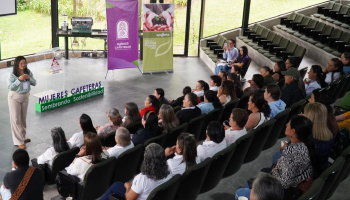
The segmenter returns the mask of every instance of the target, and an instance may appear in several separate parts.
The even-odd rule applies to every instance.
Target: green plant
[[[183,6],[187,6],[187,0],[175,0],[175,4],[178,5]]]
[[[31,0],[17,0],[17,10],[20,11],[24,11],[28,9],[29,9],[30,5],[29,7],[29,1]]]

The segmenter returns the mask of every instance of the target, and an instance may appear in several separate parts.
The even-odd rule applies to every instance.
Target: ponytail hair
[[[269,106],[267,101],[264,98],[264,94],[260,93],[261,92],[257,92],[250,95],[251,99],[251,102],[255,104],[255,106],[260,110],[258,111],[263,112],[264,116],[267,118],[270,116],[271,110]]]
[[[270,73],[268,74],[272,74],[273,72],[268,66],[264,66],[262,68],[266,71]]]
[[[186,169],[190,168],[191,166],[196,165],[197,149],[196,140],[193,135],[192,135],[188,133],[181,133],[178,137],[177,139],[179,147],[182,151],[183,159],[181,163],[185,162],[186,164]]]
[[[213,103],[214,108],[221,108],[222,106],[222,105],[218,97],[217,98],[217,93],[215,91],[209,90],[205,92],[204,95],[205,97],[208,101],[209,102]]]
[[[204,92],[205,91],[209,90],[209,86],[208,83],[203,80],[200,80],[197,82],[201,84],[201,88],[202,86],[204,88]]]
[[[319,65],[312,65],[311,67],[313,71],[313,72],[317,74],[317,81],[321,87],[322,88],[326,87],[327,86],[327,82],[326,84],[325,79],[326,77],[322,69]]]

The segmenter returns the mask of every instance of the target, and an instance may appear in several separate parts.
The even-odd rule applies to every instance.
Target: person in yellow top
[[[337,119],[339,129],[343,128],[347,128],[350,132],[350,111],[347,112],[340,115],[336,116],[336,121]]]

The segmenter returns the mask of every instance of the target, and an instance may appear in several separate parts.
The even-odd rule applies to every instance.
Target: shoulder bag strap
[[[29,167],[20,183],[18,187],[12,196],[11,196],[10,200],[18,200],[21,195],[25,189],[30,179],[36,168],[34,167]]]

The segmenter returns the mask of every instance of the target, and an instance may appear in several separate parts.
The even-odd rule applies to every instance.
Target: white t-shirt
[[[81,132],[75,133],[67,142],[70,148],[76,147],[80,147],[83,146],[84,142],[84,136],[82,130]]]
[[[202,91],[194,91],[193,93],[197,95],[197,97],[200,97],[204,95],[204,90],[200,90]]]
[[[172,176],[171,172],[166,178],[159,180],[155,181],[148,178],[147,176],[140,173],[133,179],[133,183],[132,184],[131,189],[139,195],[137,199],[138,200],[146,200],[148,196],[154,188],[169,180]]]
[[[121,154],[125,151],[134,147],[134,144],[131,142],[128,146],[124,147],[117,145],[116,145],[113,147],[108,149],[107,151],[109,155],[109,157],[112,157],[115,156],[113,157],[118,158],[120,154]]]
[[[212,87],[210,87],[209,90],[216,91],[218,91],[220,87],[216,86]]]
[[[244,127],[242,130],[233,130],[227,129],[225,132],[225,139],[227,146],[228,146],[233,143],[238,139],[243,136],[247,133],[247,131]]]
[[[211,157],[218,152],[226,148],[227,147],[225,138],[221,143],[216,143],[212,141],[207,141],[205,140],[202,145],[198,145],[197,148],[197,154],[200,160],[200,161],[204,161],[206,158]]]
[[[52,162],[53,158],[57,155],[57,151],[56,153],[54,147],[49,147],[44,153],[37,158],[38,165],[39,164],[43,164],[47,163],[50,167],[52,164]]]
[[[181,163],[183,159],[183,155],[179,155],[175,153],[175,156],[172,158],[167,160],[167,163],[171,172],[173,175],[178,174],[183,174],[185,172],[186,168],[186,164],[185,162]],[[197,156],[196,158],[196,162],[197,164],[200,163],[200,160]]]
[[[341,74],[339,73],[341,72],[335,72],[334,74],[331,72],[330,72],[326,74],[325,82],[329,84],[331,83],[332,79],[332,73],[333,75],[333,81],[334,81],[338,78],[339,78]]]
[[[85,156],[77,158],[67,167],[66,168],[67,173],[73,175],[77,176],[80,178],[81,182],[85,179],[84,178],[86,172],[92,164],[91,162],[90,156]]]

